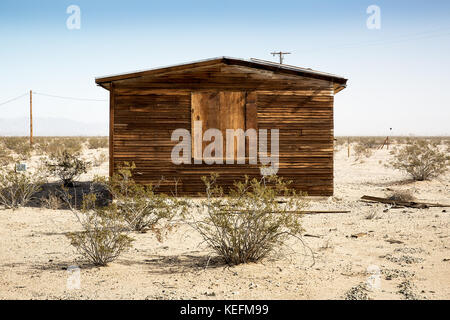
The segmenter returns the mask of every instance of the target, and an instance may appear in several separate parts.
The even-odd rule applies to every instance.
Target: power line
[[[109,100],[103,99],[97,99],[85,98],[71,97],[55,95],[43,93],[33,92],[33,94],[55,98],[70,100],[82,101],[101,102],[105,102]],[[30,94],[29,93],[25,93],[23,94],[18,96],[10,99],[1,103],[0,102],[0,106],[2,106],[26,96]]]
[[[100,102],[105,102],[109,100],[103,99],[97,99],[85,98],[71,97],[55,95],[43,93],[33,92],[33,94],[50,97],[69,100],[85,101]]]
[[[369,43],[352,44],[341,46],[342,47],[337,46],[336,48],[350,49],[357,48],[365,47],[369,46],[390,45],[406,42],[411,41],[427,39],[438,37],[442,37],[449,36],[450,32],[445,32],[447,33],[431,34],[426,34],[414,36],[398,38],[399,39],[395,39],[380,41],[376,41]]]
[[[353,49],[372,46],[377,46],[392,45],[404,42],[427,39],[432,38],[449,36],[450,34],[449,29],[439,29],[445,32],[437,32],[438,30],[433,31],[429,31],[411,34],[399,36],[399,37],[392,39],[364,42],[350,44],[346,44],[327,47],[317,49],[301,50],[301,52],[309,52],[321,50],[338,49]]]
[[[0,103],[0,106],[4,105],[11,102],[19,99],[23,97],[28,95],[28,93],[24,93],[26,94],[23,94],[14,98],[8,100],[4,102]]]

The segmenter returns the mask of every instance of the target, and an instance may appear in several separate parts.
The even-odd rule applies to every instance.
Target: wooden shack
[[[160,183],[160,190],[166,192],[177,190],[178,195],[197,195],[205,190],[201,178],[215,171],[220,174],[219,183],[226,188],[246,175],[260,178],[260,164],[251,164],[247,161],[243,164],[214,163],[208,164],[195,158],[195,150],[189,155],[193,161],[177,164],[171,160],[172,149],[180,142],[172,139],[173,132],[179,128],[194,134],[194,121],[203,120],[203,133],[207,128],[255,130],[266,129],[278,129],[279,143],[279,168],[277,174],[293,181],[292,186],[311,195],[329,196],[333,194],[333,103],[335,94],[346,87],[347,79],[323,72],[255,59],[248,60],[225,57],[220,57],[201,61],[131,73],[96,78],[96,83],[110,92],[110,176],[124,162],[135,162],[134,179],[141,183]],[[247,146],[244,160],[250,160]]]

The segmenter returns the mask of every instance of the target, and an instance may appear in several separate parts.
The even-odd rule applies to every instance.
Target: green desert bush
[[[67,234],[71,244],[76,249],[79,254],[93,264],[99,266],[105,266],[109,263],[117,259],[121,254],[132,246],[133,239],[129,237],[124,218],[116,204],[112,203],[104,207],[100,207],[96,206],[96,195],[91,193],[85,196],[83,200],[83,204],[81,209],[77,209],[71,206],[70,196],[67,196],[66,201],[69,206],[76,216],[82,227],[82,231]]]
[[[134,163],[130,164],[126,162],[111,178],[97,177],[94,182],[101,184],[109,191],[113,198],[117,210],[127,224],[130,230],[142,232],[149,230],[155,233],[159,241],[173,228],[172,220],[178,208],[181,208],[179,200],[166,196],[165,194],[156,192],[157,186],[137,184],[132,178],[132,174],[135,169]]]
[[[200,218],[192,216],[188,223],[201,234],[206,244],[229,264],[238,264],[259,261],[284,246],[287,240],[292,237],[299,237],[302,231],[300,210],[305,207],[306,202],[302,196],[295,193],[295,191],[289,188],[289,183],[276,176],[264,177],[259,180],[246,177],[244,182],[236,182],[226,197],[222,189],[216,185],[217,175],[213,175],[208,178],[203,178],[206,188],[207,199],[202,202],[200,207],[204,213]]]
[[[0,172],[0,205],[3,205],[5,208],[14,209],[27,205],[36,193],[40,190],[42,185],[45,183],[45,178],[41,173],[17,172],[12,169],[2,169]]]
[[[72,205],[71,197],[66,189],[64,200],[75,214],[82,227],[83,231],[71,233],[68,236],[72,244],[82,256],[95,265],[104,266],[118,258],[124,251],[131,247],[132,239],[128,234],[132,231],[142,231],[151,230],[156,234],[157,239],[161,241],[168,231],[172,230],[174,226],[172,219],[179,208],[185,209],[186,205],[181,205],[179,200],[155,192],[155,188],[150,185],[141,185],[132,180],[132,173],[135,168],[134,164],[125,163],[111,178],[95,177],[94,183],[102,186],[110,193],[113,198],[106,206],[98,206],[96,193],[90,193],[84,196],[82,207],[78,209]]]
[[[44,164],[51,175],[58,177],[62,181],[64,186],[67,187],[73,186],[73,182],[81,176],[81,174],[86,173],[90,163],[85,161],[80,158],[78,153],[74,154],[69,153],[66,149],[60,153],[52,155],[49,160],[45,160]]]
[[[438,145],[428,142],[425,140],[416,140],[401,148],[397,148],[394,152],[394,159],[389,162],[389,166],[395,169],[400,170],[410,175],[415,180],[419,181],[426,180],[442,175],[448,170],[448,166],[450,163],[450,157],[447,152],[440,151]]]

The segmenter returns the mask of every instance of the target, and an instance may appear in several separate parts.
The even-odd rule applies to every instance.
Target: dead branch
[[[345,210],[341,211],[276,211],[268,212],[266,213],[281,214],[302,214],[306,215],[325,214],[344,213],[348,213],[352,212],[348,210]],[[237,214],[250,212],[248,210],[246,211],[238,210],[234,211],[230,210],[229,211],[225,211],[223,212],[231,213],[235,213]]]
[[[377,197],[365,195],[361,197],[361,200],[373,202],[376,202],[388,204],[398,207],[406,207],[413,208],[424,209],[432,207],[450,207],[450,205],[446,204],[432,203],[421,202],[411,201],[403,201],[393,200],[386,198]]]

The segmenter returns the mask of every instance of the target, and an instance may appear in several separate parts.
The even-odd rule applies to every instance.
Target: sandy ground
[[[160,244],[151,233],[133,233],[134,247],[115,262],[103,268],[89,266],[80,260],[64,234],[79,228],[74,216],[68,211],[33,208],[0,211],[0,299],[333,299],[356,298],[385,299],[450,299],[450,207],[445,213],[442,208],[420,209],[392,209],[380,204],[369,204],[357,200],[363,195],[385,196],[388,190],[412,190],[418,199],[446,203],[450,202],[450,174],[433,181],[423,182],[408,182],[403,174],[383,167],[390,156],[387,150],[379,150],[361,163],[352,157],[348,159],[345,147],[335,156],[335,197],[312,200],[311,208],[323,210],[351,210],[351,213],[304,216],[304,226],[307,233],[319,237],[304,237],[304,241],[314,253],[314,259],[300,242],[292,242],[281,258],[265,260],[261,263],[229,267],[219,264],[213,257],[208,265],[209,251],[198,245],[202,239],[185,225],[172,234]],[[75,275],[66,269],[74,264],[80,267],[80,288],[75,290],[71,281]],[[107,163],[81,178],[88,181],[93,174],[107,174]],[[391,244],[387,240],[397,240],[403,243]],[[357,238],[350,236],[359,233],[367,234]],[[375,216],[368,220],[367,215]]]

